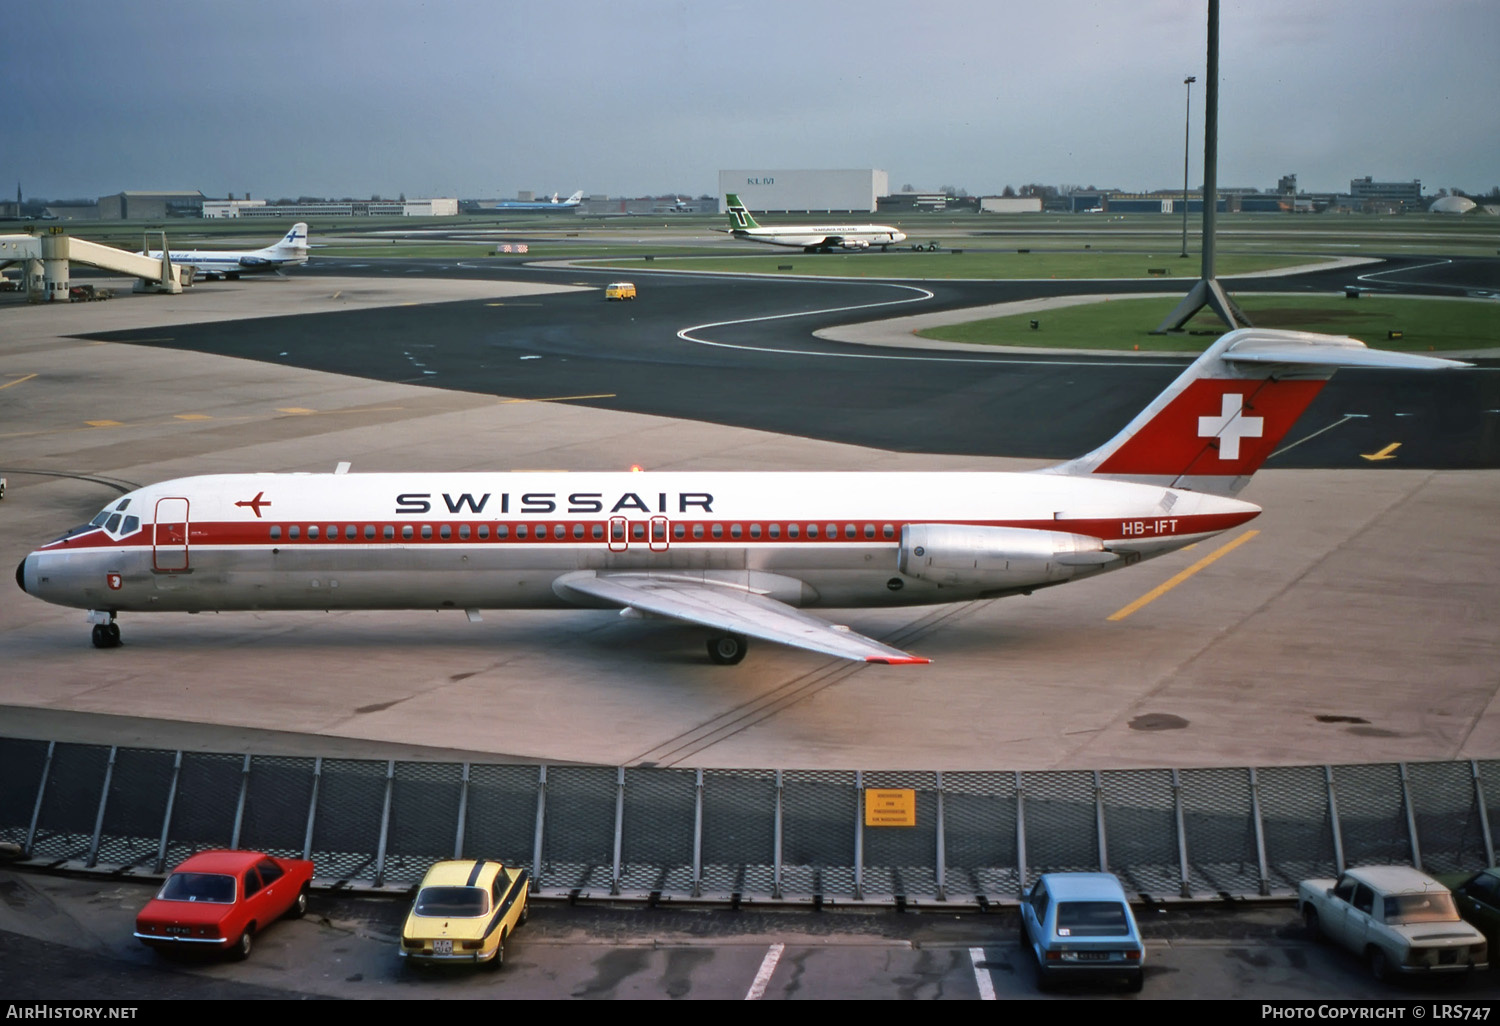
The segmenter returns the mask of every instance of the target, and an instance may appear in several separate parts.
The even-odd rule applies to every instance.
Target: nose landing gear
[[[115,621],[115,613],[90,610],[88,619],[94,624],[91,637],[94,647],[103,649],[108,648],[118,647],[122,644],[120,627]]]

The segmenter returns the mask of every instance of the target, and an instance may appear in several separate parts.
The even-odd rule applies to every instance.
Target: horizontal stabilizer
[[[1372,349],[1356,339],[1294,332],[1277,332],[1275,337],[1253,335],[1226,349],[1220,358],[1229,363],[1289,364],[1344,368],[1369,368],[1423,370],[1453,369],[1471,365],[1458,361],[1412,354]]]

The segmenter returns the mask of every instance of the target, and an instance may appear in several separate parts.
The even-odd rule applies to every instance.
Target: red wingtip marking
[[[931,660],[921,657],[914,656],[902,657],[888,657],[872,656],[867,658],[867,662],[891,665],[920,664],[929,664]]]

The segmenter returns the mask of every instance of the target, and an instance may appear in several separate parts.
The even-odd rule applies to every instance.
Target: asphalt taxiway
[[[828,614],[935,660],[929,667],[866,667],[760,643],[739,667],[709,666],[697,629],[594,611],[489,614],[475,625],[456,612],[125,616],[123,648],[93,650],[82,615],[0,588],[0,712],[7,734],[160,746],[318,752],[320,743],[412,757],[464,754],[637,765],[839,768],[1022,769],[1359,762],[1492,757],[1500,750],[1496,623],[1500,621],[1500,529],[1493,370],[1415,376],[1340,374],[1292,435],[1306,441],[1259,474],[1244,495],[1267,510],[1248,529],[1127,571],[1022,598],[939,607]],[[1181,357],[1121,361],[888,352],[812,336],[813,330],[891,314],[846,308],[896,298],[895,285],[654,276],[638,304],[604,303],[601,272],[515,270],[507,278],[416,263],[416,270],[354,268],[196,287],[181,297],[127,296],[105,303],[0,310],[0,469],[11,483],[0,509],[0,557],[11,564],[135,483],[217,471],[308,470],[524,469],[1021,469],[1080,452],[1106,438],[1183,366]],[[931,284],[923,308],[972,306],[1054,286]],[[1219,556],[1144,606],[1138,600],[1218,552]],[[1399,458],[1376,465],[1361,457],[1399,440]],[[723,326],[682,338],[678,330],[733,319]]]

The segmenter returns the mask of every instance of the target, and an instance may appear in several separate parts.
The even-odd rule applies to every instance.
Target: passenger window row
[[[894,540],[898,532],[894,523],[825,523],[678,523],[672,525],[673,540],[702,539],[799,540]],[[290,525],[285,528],[285,539],[293,541],[398,541],[427,540],[491,541],[492,524],[463,524],[341,525]],[[605,539],[605,527],[602,523],[544,524],[493,524],[493,540],[590,540],[599,541]],[[647,538],[645,522],[631,522],[630,537],[638,542]],[[612,523],[609,537],[616,541],[625,540],[624,523]],[[652,521],[651,540],[664,541],[664,524]],[[283,540],[282,525],[269,526],[269,538],[274,541]]]

